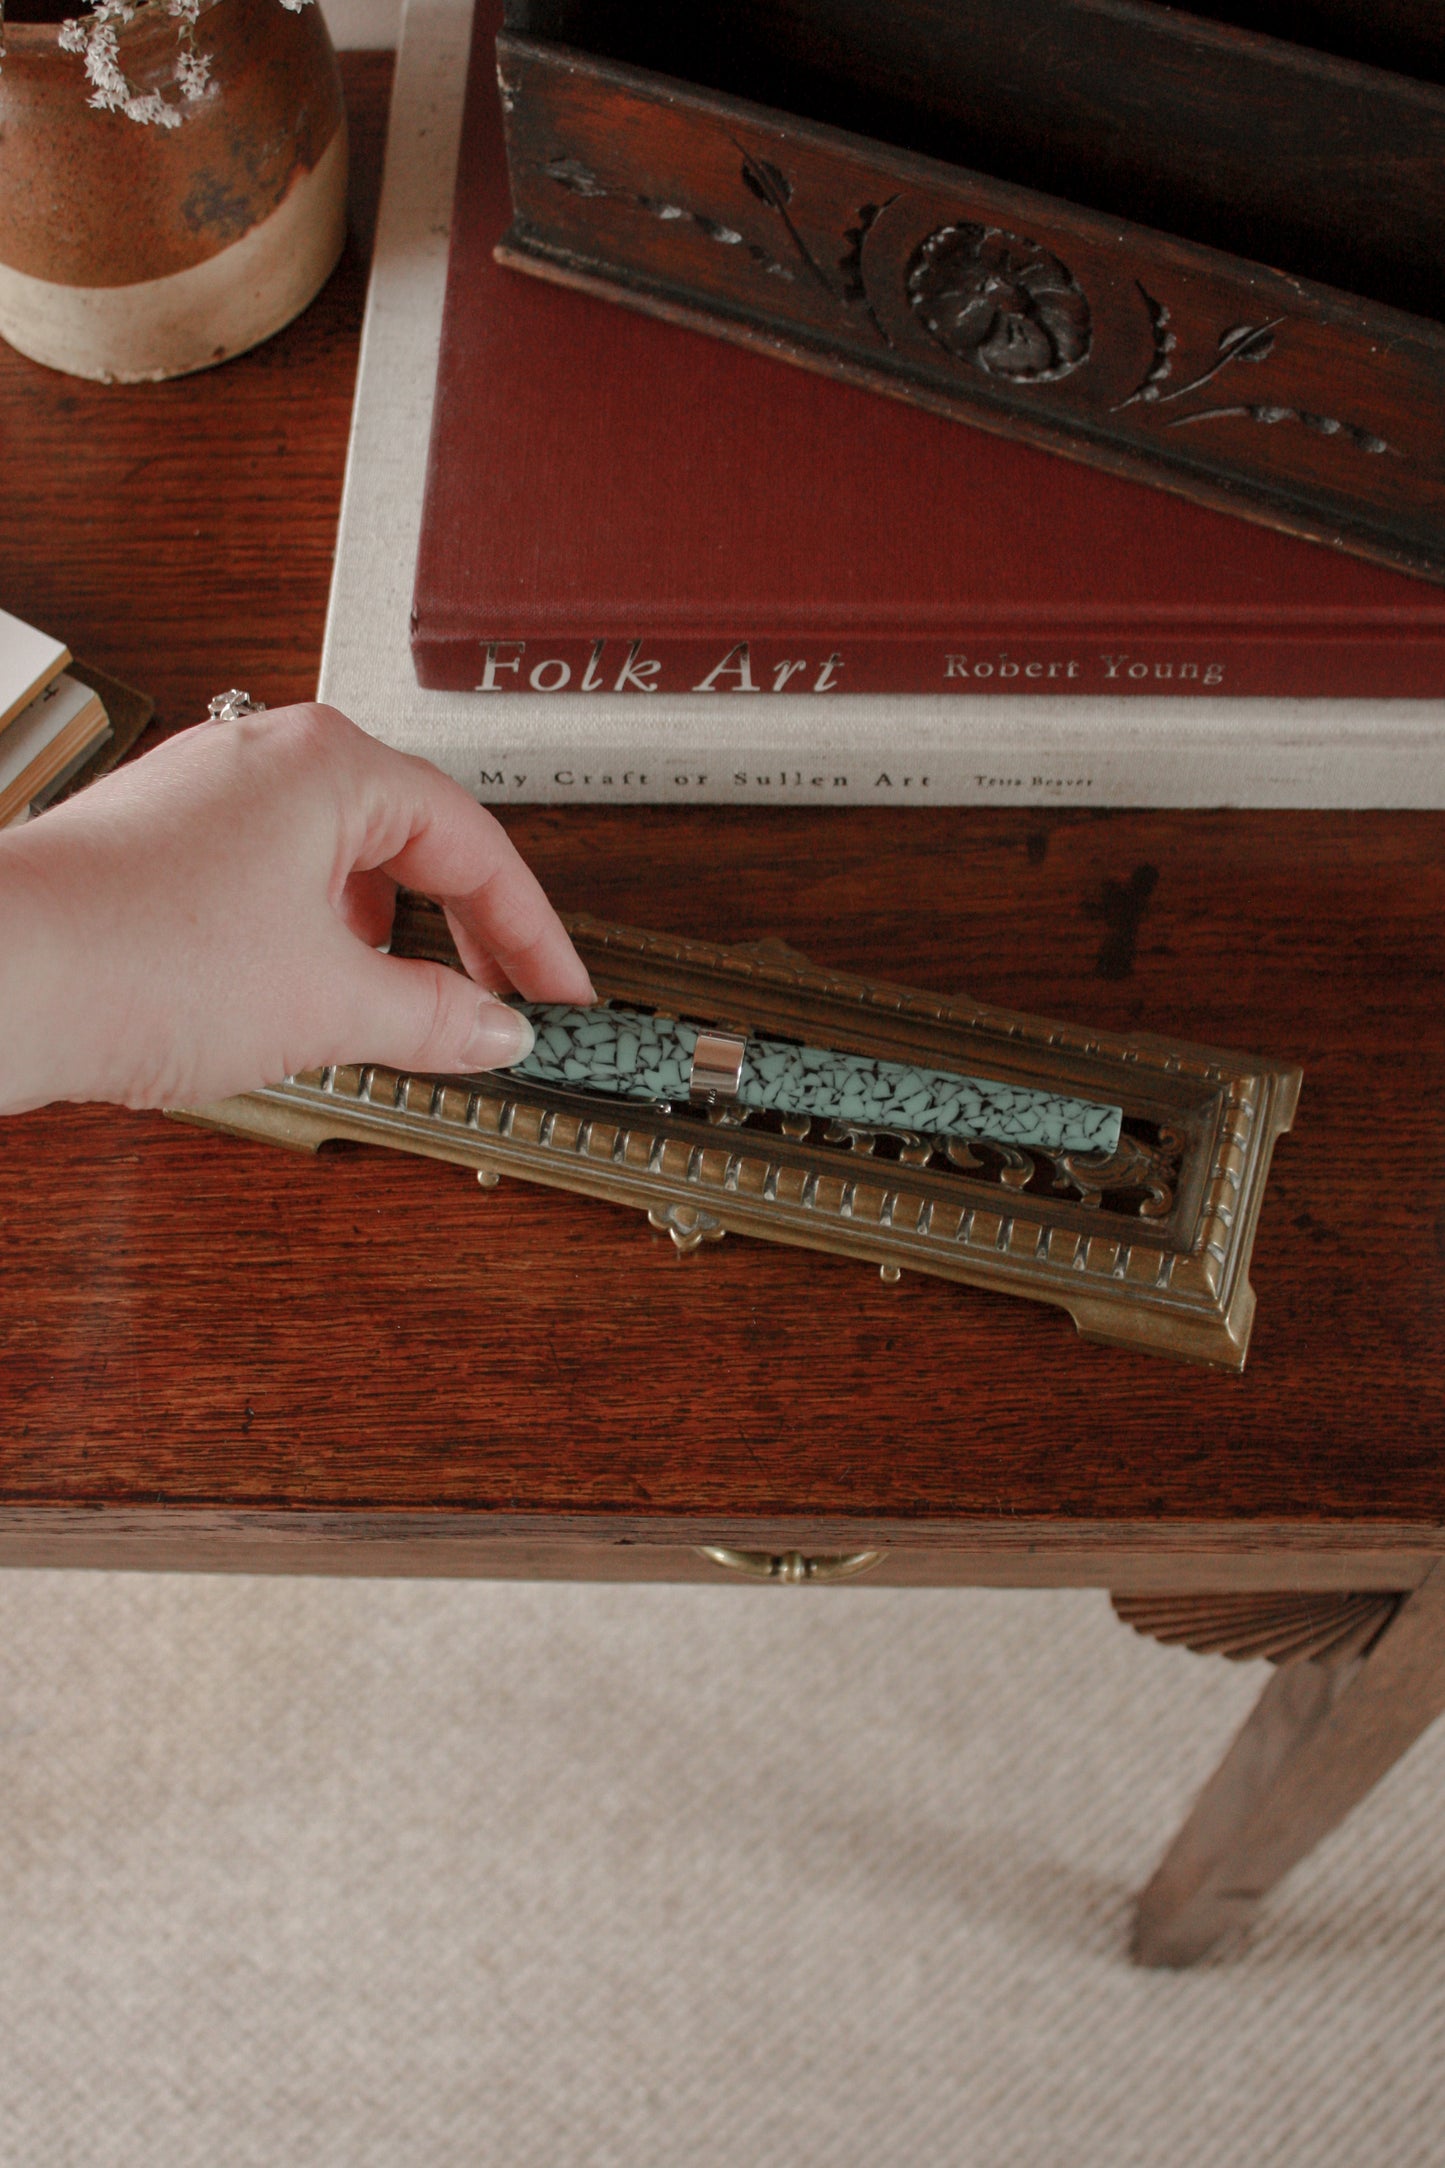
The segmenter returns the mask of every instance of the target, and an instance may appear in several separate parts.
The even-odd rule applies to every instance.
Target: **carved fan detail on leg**
[[[1400,1593],[1373,1591],[1359,1593],[1328,1591],[1183,1595],[1114,1595],[1110,1598],[1117,1616],[1139,1633],[1204,1654],[1219,1654],[1237,1662],[1264,1658],[1278,1664],[1309,1660],[1336,1663],[1364,1653],[1379,1637],[1402,1602]]]

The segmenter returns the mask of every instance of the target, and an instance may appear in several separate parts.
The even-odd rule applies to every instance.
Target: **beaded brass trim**
[[[1122,1105],[1126,1130],[1115,1155],[1050,1154],[987,1143],[945,1146],[903,1134],[749,1112],[590,1098],[504,1075],[439,1080],[370,1067],[318,1071],[181,1117],[309,1148],[335,1137],[383,1144],[637,1206],[688,1249],[727,1231],[820,1249],[875,1263],[889,1281],[910,1269],[1051,1302],[1069,1311],[1084,1338],[1240,1369],[1245,1359],[1255,1300],[1246,1271],[1275,1138],[1290,1126],[1301,1079],[1296,1068],[1155,1037],[1102,1033],[820,969],[779,942],[729,948],[577,918],[568,924],[600,995],[737,1032],[769,1033],[891,1059],[980,1074]],[[456,961],[441,912],[407,898],[392,942],[395,952]]]

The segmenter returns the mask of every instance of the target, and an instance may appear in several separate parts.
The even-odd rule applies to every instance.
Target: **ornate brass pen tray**
[[[1063,1306],[1085,1338],[1240,1369],[1245,1360],[1254,1305],[1247,1267],[1275,1138],[1290,1126],[1301,1082],[1299,1069],[1163,1038],[1106,1034],[824,970],[777,941],[733,949],[576,918],[567,923],[601,998],[694,1021],[1108,1102],[1124,1110],[1115,1151],[1058,1151],[863,1127],[853,1122],[582,1094],[503,1073],[460,1080],[398,1074],[382,1067],[321,1069],[181,1117],[311,1150],[334,1138],[379,1144],[472,1166],[488,1186],[504,1173],[640,1208],[684,1250],[733,1232],[860,1258],[894,1281],[908,1268]],[[416,899],[402,899],[393,952],[457,961],[441,912]]]

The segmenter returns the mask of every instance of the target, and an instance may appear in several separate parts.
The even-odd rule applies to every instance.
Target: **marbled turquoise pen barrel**
[[[757,1037],[721,1034],[736,1056],[726,1090],[718,1094],[743,1107],[946,1137],[982,1139],[1046,1151],[1113,1152],[1119,1145],[1120,1108],[1019,1085]],[[700,1035],[709,1053],[720,1037],[691,1025],[618,1007],[579,1008],[521,1003],[536,1032],[535,1045],[510,1073],[579,1090],[674,1103],[698,1096],[693,1063]]]

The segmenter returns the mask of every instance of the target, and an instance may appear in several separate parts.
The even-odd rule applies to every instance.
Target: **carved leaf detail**
[[[780,211],[792,200],[792,185],[784,172],[773,163],[750,153],[744,153],[742,167],[742,181],[758,199],[772,209]]]
[[[768,274],[791,282],[796,275],[792,268],[727,223],[669,200],[610,188],[577,159],[559,156],[550,161],[546,170],[551,181],[576,195],[625,203],[664,224],[680,224],[700,232],[722,246],[741,249]]]
[[[1241,323],[1221,333],[1218,343],[1221,355],[1228,360],[1262,362],[1274,352],[1274,326],[1254,326]]]
[[[840,297],[798,229],[789,211],[793,188],[788,176],[776,165],[735,143],[741,158],[741,179],[750,192],[780,220],[800,261],[825,294],[834,301]]]
[[[1181,428],[1197,424],[1228,419],[1247,419],[1266,426],[1293,421],[1318,435],[1343,438],[1365,454],[1402,456],[1397,449],[1376,434],[1338,419],[1276,403],[1261,402],[1208,408],[1174,417],[1167,426]]]
[[[1164,405],[1175,402],[1211,383],[1223,370],[1236,363],[1262,364],[1275,354],[1277,332],[1286,320],[1280,317],[1261,324],[1239,323],[1219,333],[1215,362],[1185,382],[1166,391],[1162,387],[1171,376],[1177,341],[1169,326],[1169,310],[1141,285],[1136,286],[1150,319],[1154,353],[1136,389],[1111,410],[1117,413],[1134,404]],[[1318,435],[1349,441],[1358,450],[1369,455],[1398,454],[1396,448],[1374,432],[1339,419],[1277,401],[1257,401],[1207,407],[1172,417],[1165,426],[1175,429],[1231,419],[1245,419],[1267,427],[1291,421]]]
[[[893,342],[884,324],[877,314],[867,288],[863,267],[863,247],[869,233],[879,217],[896,200],[896,195],[887,198],[881,203],[866,202],[858,210],[856,223],[845,231],[845,249],[840,261],[845,302],[863,314],[876,336],[885,344],[891,346]]]
[[[1171,315],[1168,306],[1156,300],[1137,280],[1136,287],[1149,315],[1153,342],[1153,354],[1145,374],[1135,391],[1112,410],[1118,412],[1135,403],[1153,403],[1161,397],[1161,386],[1171,376],[1174,356],[1178,343],[1177,336],[1171,328]]]
[[[556,157],[551,160],[547,168],[549,178],[572,193],[587,198],[605,198],[609,192],[604,184],[579,160],[569,157]]]

